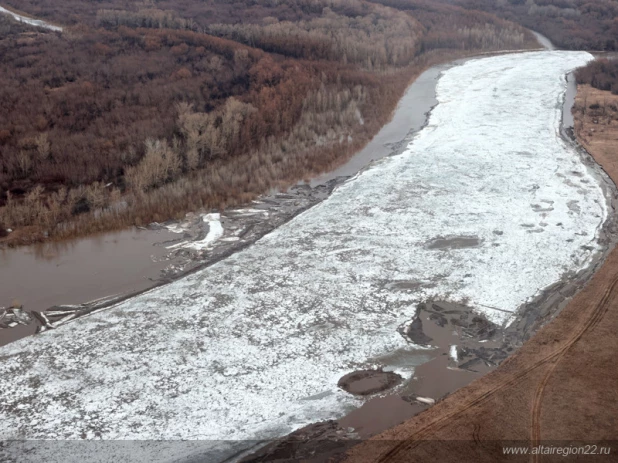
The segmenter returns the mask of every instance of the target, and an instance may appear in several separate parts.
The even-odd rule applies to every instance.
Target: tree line
[[[593,0],[440,0],[438,1],[453,3],[471,10],[482,10],[498,15],[506,19],[519,23],[548,37],[556,46],[567,49],[580,50],[614,51],[618,49],[618,0],[597,1]]]
[[[606,91],[610,91],[614,94],[618,94],[618,61],[611,59],[599,59],[592,61],[587,65],[577,70],[575,74],[578,84],[588,84],[595,88]]]

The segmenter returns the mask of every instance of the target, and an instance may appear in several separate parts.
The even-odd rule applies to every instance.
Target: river
[[[438,103],[425,126],[399,154],[378,161],[338,188],[326,199],[244,250],[197,273],[34,338],[24,339],[0,348],[0,439],[185,439],[209,441],[207,450],[225,453],[253,441],[282,435],[310,422],[341,416],[361,403],[337,387],[337,380],[350,371],[375,365],[394,370],[409,380],[415,373],[411,362],[388,363],[386,355],[396,350],[417,354],[422,349],[403,338],[396,329],[413,318],[417,304],[430,298],[466,303],[495,324],[506,325],[516,318],[518,309],[548,286],[590,265],[601,250],[599,234],[609,209],[597,176],[560,135],[561,108],[566,86],[565,74],[593,58],[588,53],[551,51],[514,54],[470,60],[443,73],[436,90]],[[164,461],[172,456],[159,446],[144,445],[134,460]],[[34,442],[18,444],[46,453],[44,444]],[[75,462],[86,455],[72,449]]]

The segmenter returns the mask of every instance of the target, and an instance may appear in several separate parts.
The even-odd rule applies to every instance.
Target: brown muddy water
[[[194,255],[189,256],[171,252],[165,247],[168,241],[180,241],[180,235],[158,226],[147,229],[132,229],[58,243],[49,243],[13,249],[0,249],[0,308],[9,306],[17,300],[26,311],[43,311],[51,307],[82,304],[108,297],[130,295],[150,288],[181,275],[181,271],[206,265],[212,256]],[[312,179],[308,185],[300,183],[299,188],[318,188],[314,200],[323,199],[323,186],[329,185],[327,189],[357,173],[372,162],[400,152],[425,125],[428,114],[436,103],[436,85],[441,73],[450,67],[465,62],[465,58],[430,68],[424,72],[409,86],[393,114],[392,118],[366,146],[340,167]],[[36,324],[0,330],[0,346],[34,333]],[[273,192],[262,200],[275,206],[284,201],[284,217],[291,217],[286,193]],[[565,105],[564,117],[572,119],[569,105]],[[574,102],[576,87],[573,81],[569,91]],[[186,233],[185,239],[198,239],[196,234]],[[303,190],[302,207],[309,207],[304,202],[306,194]],[[262,234],[274,227],[261,227]],[[541,37],[540,42],[546,47],[547,39]],[[275,226],[282,221],[278,220],[271,224]],[[265,221],[274,222],[268,216]]]
[[[436,94],[436,86],[441,73],[448,68],[464,60],[459,60],[448,64],[435,66],[425,71],[410,85],[398,104],[392,118],[369,143],[366,147],[357,153],[345,163],[336,169],[311,179],[310,185],[315,186],[341,176],[351,176],[356,174],[370,163],[396,153],[408,144],[416,133],[422,129],[426,122],[428,113],[437,103]]]
[[[413,323],[400,328],[400,333],[411,343],[424,347],[413,354],[408,350],[400,350],[372,360],[379,364],[391,365],[395,367],[414,367],[414,377],[404,382],[383,378],[384,374],[396,374],[375,369],[373,377],[366,371],[353,372],[340,379],[339,387],[357,396],[369,396],[360,407],[352,410],[339,420],[316,423],[296,431],[285,438],[268,444],[240,461],[244,463],[298,461],[316,462],[329,461],[338,461],[345,451],[359,442],[397,425],[428,408],[454,391],[466,385],[490,371],[513,350],[507,330],[491,323],[465,305],[442,301],[419,304]],[[375,389],[382,389],[382,393],[375,393]]]
[[[422,304],[418,314],[419,325],[410,336],[413,343],[426,346],[427,350],[417,354],[415,370],[413,378],[405,383],[392,394],[375,397],[338,421],[344,429],[353,428],[359,439],[368,438],[384,430],[397,425],[418,413],[431,406],[433,402],[468,384],[497,366],[497,362],[488,358],[493,354],[503,358],[508,354],[506,345],[502,345],[505,339],[504,334],[498,327],[493,326],[474,314],[470,308],[452,303],[438,301],[434,303]],[[379,360],[388,364],[406,363],[413,359],[408,352],[396,352]],[[483,329],[489,328],[483,335]],[[491,350],[491,354],[483,354]]]
[[[119,296],[150,288],[160,277],[160,272],[170,263],[165,257],[167,249],[160,243],[177,238],[176,234],[163,230],[156,231],[133,229],[129,230],[60,243],[48,243],[17,249],[0,249],[0,307],[15,303],[23,306],[26,310],[39,312],[58,305],[74,305],[93,301],[111,296]],[[32,325],[0,330],[0,346],[34,332],[36,325]]]
[[[295,186],[289,192],[266,195],[252,202],[251,207],[227,210],[223,213],[188,213],[182,221],[161,224],[152,223],[145,229],[134,229],[66,243],[54,243],[0,252],[0,291],[10,309],[6,312],[0,305],[0,346],[30,334],[55,328],[75,318],[97,311],[211,265],[248,246],[303,211],[328,197],[335,187],[348,177],[341,177],[312,188],[308,186]],[[20,323],[15,323],[15,311],[19,314]]]
[[[556,48],[548,38],[537,32],[533,31],[531,31],[539,43],[544,49],[549,50],[555,50]]]

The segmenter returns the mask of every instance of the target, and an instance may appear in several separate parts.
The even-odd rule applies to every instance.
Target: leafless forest
[[[452,0],[448,2],[472,10],[484,10],[521,24],[550,38],[554,44],[562,48],[576,50],[581,49],[603,51],[618,51],[618,0]]]
[[[247,201],[274,187],[284,187],[336,166],[361,147],[385,124],[410,80],[431,64],[483,51],[537,47],[533,37],[520,26],[491,14],[425,0],[384,0],[378,4],[359,0],[241,0],[234,2],[186,0],[157,2],[64,0],[8,0],[4,3],[20,12],[66,26],[62,33],[28,27],[0,14],[0,228],[0,239],[11,246],[49,238],[61,238],[173,218],[200,208],[224,208]]]
[[[576,75],[577,82],[581,84],[588,84],[597,89],[606,91],[610,91],[614,94],[618,95],[618,60],[599,59],[592,62],[586,66],[577,70]]]

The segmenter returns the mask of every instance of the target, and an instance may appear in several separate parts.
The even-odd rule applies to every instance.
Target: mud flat
[[[318,421],[353,415],[388,397],[358,398],[336,386],[343,376],[359,371],[378,370],[398,374],[403,380],[395,389],[407,407],[425,407],[438,400],[452,380],[436,381],[438,371],[477,375],[509,354],[503,342],[526,331],[516,326],[543,323],[542,307],[552,296],[546,290],[557,282],[571,282],[598,262],[608,245],[601,233],[610,209],[596,166],[583,164],[579,153],[559,135],[565,73],[591,59],[587,53],[547,51],[473,60],[445,72],[438,85],[438,106],[432,111],[428,124],[399,155],[385,158],[335,189],[330,196],[242,250],[186,277],[34,338],[17,341],[0,349],[0,387],[10,392],[0,399],[0,439],[199,439],[214,461],[234,456],[241,450]],[[222,231],[221,217],[208,216],[203,244]],[[179,458],[153,445],[149,450],[154,461]],[[18,443],[38,455],[45,450],[35,441]],[[361,437],[377,431],[350,427]],[[422,384],[423,364],[431,381]]]

